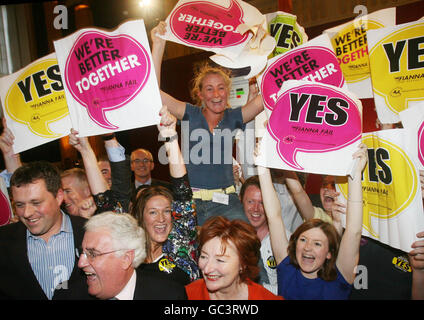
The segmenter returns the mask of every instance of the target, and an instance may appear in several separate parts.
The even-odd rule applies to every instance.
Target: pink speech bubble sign
[[[237,45],[245,41],[248,37],[248,32],[243,35],[236,31],[237,25],[243,24],[243,11],[239,4],[235,1],[231,0],[230,6],[227,8],[205,1],[196,1],[184,4],[178,7],[170,16],[170,27],[172,32],[178,39],[184,43],[198,47],[207,48],[223,48]]]
[[[294,87],[281,94],[270,117],[267,127],[268,132],[277,142],[277,151],[281,159],[288,165],[297,170],[304,170],[302,166],[297,163],[296,156],[297,152],[316,153],[322,153],[341,149],[361,139],[362,124],[360,111],[356,103],[344,93],[333,88],[315,83]]]
[[[424,153],[423,155],[424,149],[424,122],[422,122],[418,131],[418,158],[421,164],[424,166]]]
[[[0,226],[8,224],[12,215],[11,208],[10,209],[9,203],[6,197],[0,189]]]
[[[127,35],[118,35],[114,36],[96,31],[89,31],[81,34],[75,42],[66,61],[65,70],[65,81],[70,92],[77,101],[86,108],[91,119],[100,126],[107,129],[118,129],[118,127],[110,123],[105,116],[105,112],[119,108],[130,102],[142,89],[148,80],[151,69],[151,63],[146,49],[135,39]]]
[[[316,46],[312,46],[305,48],[300,48],[291,50],[286,54],[284,54],[267,68],[264,72],[261,84],[261,90],[264,103],[267,108],[272,111],[276,102],[278,93],[284,82],[288,80],[302,80],[318,82],[333,85],[337,87],[343,87],[345,80],[341,68],[333,51],[328,48]]]

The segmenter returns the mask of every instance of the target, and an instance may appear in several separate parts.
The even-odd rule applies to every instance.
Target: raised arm
[[[424,235],[424,231],[417,233],[417,238],[422,238],[423,240],[419,240],[413,243],[411,247],[414,249],[409,252],[409,259],[412,270],[412,287],[411,298],[414,300],[424,300]],[[420,169],[419,173],[421,185],[422,197],[424,203],[424,171]]]
[[[346,227],[342,237],[336,264],[339,270],[348,283],[353,283],[355,276],[354,270],[359,260],[359,252],[362,229],[363,206],[362,195],[362,186],[361,182],[362,172],[366,165],[368,160],[367,146],[365,144],[361,144],[359,150],[352,157],[358,160],[356,166],[353,178],[348,177],[348,198],[346,212]]]
[[[245,106],[242,107],[242,112],[243,122],[245,123],[249,122],[255,118],[258,114],[264,110],[263,102],[256,83],[256,82],[250,82],[249,85],[249,91],[248,100]]]
[[[77,149],[80,153],[83,160],[84,166],[91,192],[94,195],[105,192],[110,189],[97,163],[97,159],[95,154],[89,142],[87,137],[77,137],[78,133],[75,129],[71,129],[71,133],[69,136],[69,143]]]
[[[166,45],[166,40],[163,39],[157,36],[159,35],[157,34],[164,35],[166,31],[166,24],[164,21],[160,21],[156,27],[151,30],[152,48],[152,55],[154,67],[155,68],[158,85],[160,88],[161,80],[161,66],[164,53]]]
[[[166,138],[170,141],[165,141],[165,146],[167,153],[169,161],[169,165],[170,173],[171,177],[176,178],[180,178],[184,176],[187,172],[179,145],[178,140],[178,135],[176,131],[176,119],[168,110],[164,105],[160,111],[161,119],[161,123],[157,126],[162,139]]]
[[[283,220],[281,214],[281,205],[273,185],[269,168],[258,166],[258,173],[260,184],[264,209],[267,217],[272,249],[277,265],[287,257],[287,253],[288,241]]]
[[[14,171],[22,165],[19,154],[14,154],[13,150],[14,136],[11,130],[7,126],[6,119],[3,117],[2,121],[3,125],[3,131],[0,137],[0,148],[3,154],[5,165],[6,171],[10,174],[14,173]]]
[[[342,203],[337,200],[336,199],[332,205],[331,211],[331,215],[333,220],[333,225],[336,229],[340,236],[342,236],[343,232],[343,228],[341,216],[346,214],[346,205]],[[340,193],[336,193],[337,197]]]
[[[157,36],[157,34],[164,35],[166,31],[166,22],[161,21],[156,27],[152,29],[151,33],[152,43],[152,57],[158,83],[159,89],[161,85],[161,66],[164,53],[167,41]],[[185,104],[184,102],[174,98],[168,94],[160,90],[161,99],[163,104],[166,105],[170,113],[180,120],[183,118],[185,110]]]
[[[176,264],[190,275],[191,280],[196,280],[200,275],[199,269],[196,262],[197,258],[197,218],[195,205],[192,196],[192,192],[183,158],[179,146],[177,133],[175,129],[176,123],[175,117],[168,111],[166,105],[160,110],[161,122],[158,128],[161,140],[166,139],[164,144],[168,155],[171,180],[173,185],[174,191],[173,211],[179,214],[173,214],[173,227],[163,248],[163,250]]]
[[[305,190],[300,182],[296,173],[292,171],[285,171],[285,182],[291,194],[300,214],[304,220],[308,220],[314,218],[314,207],[311,201],[309,196]]]
[[[132,193],[132,188],[133,184],[131,180],[132,173],[131,168],[130,157],[125,154],[125,148],[120,145],[115,135],[109,135],[103,135],[104,145],[110,162],[112,183],[111,190],[121,204],[125,212],[129,212],[129,205]]]
[[[410,263],[412,270],[412,287],[411,298],[414,300],[424,300],[424,240],[418,240],[411,245],[413,249],[409,253],[409,257]],[[417,238],[424,238],[424,231],[417,234]]]

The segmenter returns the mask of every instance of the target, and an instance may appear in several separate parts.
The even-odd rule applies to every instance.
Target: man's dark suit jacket
[[[133,175],[131,169],[130,157],[127,155],[125,155],[126,159],[118,162],[110,162],[111,168],[112,185],[111,189],[114,193],[117,199],[121,204],[125,212],[128,212],[128,209],[131,198],[134,196],[136,190],[134,182],[132,178]],[[151,178],[151,186],[162,186],[169,189],[173,194],[173,188],[171,183],[164,181]]]
[[[47,297],[38,282],[29,262],[27,254],[26,229],[25,225],[20,222],[15,223],[0,227],[0,299],[39,300],[47,300]],[[57,289],[53,298],[56,300],[59,292],[62,299],[89,299],[85,276],[78,267],[78,257],[75,255],[75,264],[67,284],[67,289]],[[73,230],[75,248],[80,248],[84,233],[83,226],[86,220],[80,217],[70,216]]]
[[[152,276],[151,274],[147,275],[144,275],[141,268],[136,269],[137,274],[136,287],[135,286],[134,296],[133,300],[186,300],[187,298],[185,287],[181,284],[174,281],[165,279],[160,277]]]

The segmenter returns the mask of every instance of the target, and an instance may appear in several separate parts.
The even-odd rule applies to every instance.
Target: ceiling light
[[[142,7],[146,7],[150,5],[151,1],[152,0],[143,0],[139,1],[139,6]]]

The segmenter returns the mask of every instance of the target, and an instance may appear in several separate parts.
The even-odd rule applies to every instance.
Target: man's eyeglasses
[[[142,163],[146,165],[150,162],[154,162],[152,160],[145,158],[147,159],[137,159],[131,160],[131,163],[140,164]]]
[[[82,250],[80,247],[79,252],[80,256],[83,255],[90,261],[92,261],[96,258],[100,256],[124,250],[128,250],[126,249],[119,249],[107,252],[99,252],[94,249],[90,249]]]

